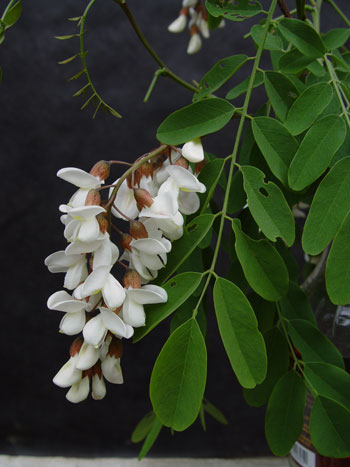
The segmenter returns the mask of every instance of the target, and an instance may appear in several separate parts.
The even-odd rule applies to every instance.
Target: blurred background
[[[0,102],[2,205],[2,308],[0,313],[2,378],[0,393],[2,404],[0,423],[2,453],[13,454],[101,456],[135,456],[141,446],[131,444],[131,433],[136,424],[151,408],[148,396],[148,385],[153,364],[169,333],[169,321],[165,322],[137,344],[125,342],[122,363],[125,385],[108,385],[106,398],[101,401],[88,400],[75,406],[65,399],[65,390],[55,386],[51,380],[67,358],[72,338],[57,333],[61,314],[45,309],[48,295],[62,288],[63,275],[49,273],[42,262],[46,256],[65,247],[62,225],[59,220],[58,205],[68,200],[75,188],[55,177],[57,170],[68,165],[88,170],[100,159],[118,159],[132,161],[158,145],[155,135],[158,126],[169,113],[191,102],[191,93],[168,79],[160,78],[147,105],[142,102],[157,66],[140,43],[118,5],[109,0],[98,0],[90,12],[86,25],[87,63],[94,85],[105,101],[123,115],[122,120],[100,112],[92,119],[93,107],[80,111],[83,101],[71,95],[86,83],[83,79],[67,83],[68,78],[81,70],[79,59],[62,66],[58,62],[79,52],[78,38],[65,41],[57,41],[53,36],[77,33],[76,25],[66,19],[82,15],[88,0],[61,0],[57,2],[45,0],[23,0],[23,14],[18,23],[9,30],[0,49],[0,64],[3,70],[3,80],[0,86]],[[270,455],[264,436],[264,410],[247,406],[223,348],[213,316],[209,312],[207,398],[221,409],[229,421],[229,426],[222,426],[207,416],[207,432],[203,432],[198,420],[185,432],[172,434],[165,428],[151,452],[153,456],[230,457]],[[214,31],[198,54],[189,57],[185,52],[189,38],[187,30],[179,35],[169,34],[166,27],[178,16],[181,0],[129,0],[129,6],[146,37],[171,69],[188,81],[199,81],[204,73],[220,59],[238,53],[255,54],[255,47],[251,39],[242,39],[256,20],[239,23],[227,22],[225,28]],[[203,140],[205,149],[220,157],[230,154],[234,143],[235,123],[230,123],[224,130]],[[327,4],[323,32],[337,26],[344,27]],[[250,69],[247,64],[219,94],[224,97],[225,92],[247,76]],[[253,107],[258,108],[266,98],[260,87],[255,93]],[[339,6],[350,14],[349,0],[338,0]],[[0,0],[1,12],[8,2]],[[120,173],[114,165],[115,179]],[[262,2],[267,10],[270,1]]]

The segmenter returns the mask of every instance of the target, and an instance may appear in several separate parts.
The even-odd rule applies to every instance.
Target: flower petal
[[[108,238],[102,242],[99,248],[94,252],[93,263],[93,268],[95,269],[101,266],[111,266],[116,255],[118,259],[119,254],[119,250]]]
[[[64,287],[71,290],[77,287],[81,282],[85,280],[88,275],[87,264],[85,257],[81,256],[81,260],[69,267],[65,276]]]
[[[87,297],[96,293],[100,291],[104,286],[108,277],[111,266],[100,266],[92,271],[92,272],[87,278],[84,284],[82,293],[81,294],[82,297]]]
[[[123,337],[125,337],[126,333],[126,329],[125,325],[123,321],[117,314],[110,310],[106,308],[101,307],[100,310],[103,322],[106,328],[118,336]]]
[[[86,370],[92,367],[99,359],[100,353],[99,354],[99,349],[92,345],[84,341],[79,353],[76,365],[76,369],[77,368],[81,370]]]
[[[77,403],[82,401],[86,399],[88,396],[90,388],[89,378],[90,377],[86,376],[83,378],[78,382],[73,385],[67,393],[66,396],[67,400],[68,400],[73,403]]]
[[[139,289],[128,289],[127,294],[132,300],[138,303],[142,304],[146,304],[163,303],[167,301],[168,297],[166,291],[161,287],[154,285],[149,284],[144,286]]]
[[[83,206],[75,208],[70,209],[69,214],[70,215],[76,219],[80,220],[83,219],[85,220],[95,216],[103,212],[106,212],[104,208],[100,206],[94,205],[91,205],[87,206]]]
[[[198,196],[197,193],[191,192],[180,191],[179,197],[178,199],[179,207],[179,211],[184,214],[187,215],[193,214],[199,209],[200,205],[200,201]]]
[[[83,302],[76,300],[65,291],[58,291],[50,296],[47,302],[47,307],[52,310],[56,310],[71,313],[77,312],[83,310],[86,306],[86,302]]]
[[[101,378],[96,374],[94,374],[92,378],[92,398],[95,400],[100,400],[104,398],[106,394],[106,388],[104,380],[101,374]]]
[[[78,358],[78,354],[72,357],[65,363],[54,377],[53,379],[53,383],[60,387],[64,388],[69,387],[76,383],[80,380],[82,375],[82,371],[76,368],[76,363]]]
[[[120,358],[116,358],[112,356],[108,355],[107,355],[105,360],[101,362],[101,367],[103,374],[103,375],[107,381],[113,384],[123,384],[123,377],[121,368],[120,363]]]
[[[98,238],[100,231],[99,225],[97,220],[94,216],[94,218],[81,222],[79,231],[76,240],[83,242],[90,242],[94,241]]]
[[[139,327],[145,325],[146,317],[144,310],[143,305],[131,299],[129,294],[123,305],[122,311],[125,322],[126,323],[133,327]]]
[[[68,267],[69,267],[80,259],[79,255],[74,255],[66,256],[65,252],[62,250],[63,251],[58,251],[48,256],[45,260],[45,265],[50,268],[55,268],[55,272],[66,272]]]
[[[62,179],[80,188],[94,188],[102,186],[100,180],[96,177],[79,168],[68,167],[60,169],[57,173],[57,176]]]
[[[182,167],[172,165],[167,168],[170,175],[177,184],[182,190],[197,192],[203,193],[207,190],[204,184],[198,181],[198,179],[188,170]]]
[[[185,144],[184,145],[182,149],[182,154],[184,158],[193,163],[197,163],[203,160],[204,158],[204,153],[202,144],[200,138],[196,138],[191,141],[190,141]]]
[[[84,327],[83,332],[84,340],[88,343],[94,346],[98,347],[103,341],[106,335],[107,330],[103,322],[101,314],[99,314],[88,321]]]
[[[63,317],[60,323],[59,327],[61,332],[67,335],[74,335],[79,333],[83,330],[86,320],[85,310],[84,310],[73,313],[66,313]]]
[[[134,219],[138,216],[139,212],[134,195],[134,191],[128,187],[126,180],[124,180],[119,189],[115,200],[112,209],[112,214],[116,217],[125,220],[125,217],[120,214],[115,208],[116,205],[120,211],[127,216]],[[113,189],[111,187],[109,194],[111,196]],[[113,183],[116,184],[119,179],[118,179]]]
[[[167,252],[167,248],[162,244],[162,242],[156,239],[150,238],[142,238],[144,239],[133,240],[131,243],[131,247],[139,250],[145,253],[155,255],[162,253],[166,253]]]
[[[125,292],[123,288],[119,282],[110,274],[108,274],[106,281],[102,290],[102,294],[104,299],[107,306],[112,309],[120,307],[123,303],[125,299]]]

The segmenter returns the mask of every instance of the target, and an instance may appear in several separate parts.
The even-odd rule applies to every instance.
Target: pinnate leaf
[[[336,115],[329,115],[319,120],[309,129],[301,143],[291,163],[288,174],[289,186],[296,191],[302,190],[308,186],[321,176],[329,165],[334,155],[344,141],[346,134],[346,127],[342,118]]]
[[[163,426],[161,422],[160,422],[158,418],[155,418],[151,429],[147,435],[145,440],[140,451],[138,458],[138,460],[140,460],[144,458],[150,450],[158,437],[159,434]]]
[[[132,433],[131,438],[132,443],[137,443],[141,441],[146,438],[146,437],[151,430],[153,426],[155,418],[155,415],[153,411],[151,411],[142,418],[137,425]]]
[[[346,157],[338,161],[324,178],[320,184],[314,196],[304,228],[302,239],[303,250],[310,255],[317,255],[323,251],[328,244],[332,241],[340,227],[344,219],[350,210],[350,157]]]
[[[301,432],[304,419],[304,411],[306,396],[306,390],[304,380],[298,375],[296,371],[291,370],[280,378],[273,390],[268,403],[265,421],[265,430],[266,438],[270,448],[275,455],[283,456],[288,454]]]
[[[236,72],[248,59],[247,55],[239,54],[241,55],[234,55],[220,60],[204,75],[199,84],[199,91],[195,94],[193,99],[195,102],[200,100],[212,93],[221,87],[227,80],[233,76]]]
[[[244,387],[248,388],[252,388],[263,381],[266,375],[266,353],[264,340],[258,328],[258,324],[253,310],[248,300],[239,288],[231,282],[222,278],[218,278],[215,283],[213,295],[216,316],[221,337],[232,367],[240,384]]]
[[[295,229],[294,218],[281,190],[277,185],[272,182],[264,183],[265,174],[257,168],[250,166],[241,166],[240,169],[242,171],[244,182],[244,188],[247,194],[249,210],[262,231],[269,240],[276,241],[276,237],[281,237],[289,247],[293,244],[295,237]]]
[[[304,70],[309,65],[314,62],[314,58],[306,56],[302,54],[296,49],[292,49],[281,56],[278,62],[278,67],[280,71],[286,73],[295,74],[300,72]]]
[[[168,300],[164,303],[148,305],[145,306],[146,318],[146,325],[135,330],[133,341],[136,342],[140,340],[162,321],[181,306],[193,293],[198,288],[203,274],[196,272],[184,272],[172,278],[162,286],[168,295]]]
[[[244,80],[237,85],[232,88],[226,95],[225,98],[229,100],[232,100],[244,93],[246,92],[249,86],[250,80],[250,76]],[[253,88],[255,88],[261,85],[262,84],[264,79],[264,75],[261,71],[257,71],[257,72],[254,79]]]
[[[213,133],[224,127],[230,120],[235,113],[235,109],[230,103],[225,100],[217,98],[210,98],[189,105],[170,114],[162,123],[159,127],[157,133],[158,140],[167,144],[176,145],[184,143],[207,134]]]
[[[275,119],[268,117],[255,117],[252,123],[252,126],[254,137],[261,151],[273,174],[286,186],[288,186],[288,170],[291,162],[298,148],[298,144],[296,140],[282,124]]]
[[[326,33],[323,37],[323,41],[326,46],[327,50],[331,50],[342,46],[349,39],[350,33],[350,29],[348,28],[335,28],[337,29],[333,29]]]
[[[279,30],[286,40],[290,42],[303,54],[309,57],[318,58],[322,57],[326,51],[326,48],[321,38],[314,28],[306,22],[296,19],[285,18],[278,23]]]
[[[204,340],[196,320],[191,318],[173,332],[163,347],[155,363],[151,377],[150,388],[150,397],[156,415],[165,426],[171,427],[177,431],[183,431],[194,422],[198,415],[202,402],[206,381],[206,370],[207,358]]]
[[[268,240],[259,240],[257,241],[252,239],[241,231],[239,220],[233,220],[232,224],[236,239],[235,246],[236,252],[246,278],[252,289],[266,300],[275,301],[279,301],[288,291],[289,278],[287,269],[280,255]]]
[[[290,79],[286,76],[281,73],[277,72],[269,71],[264,74],[264,81],[265,89],[275,113],[278,118],[284,121],[291,106],[299,94],[298,90]]]
[[[259,13],[262,9],[261,4],[256,0],[236,0],[234,3],[229,0],[206,0],[206,7],[209,13],[215,17],[222,16],[226,19],[233,21],[242,21]]]

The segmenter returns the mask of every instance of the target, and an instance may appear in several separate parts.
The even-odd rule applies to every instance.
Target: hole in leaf
[[[269,194],[265,189],[261,187],[260,189],[259,187],[259,191],[263,196],[268,197],[269,195]]]
[[[192,226],[188,227],[188,232],[192,232],[196,230],[198,226],[197,224],[193,224]]]
[[[176,286],[177,285],[176,281],[172,281],[174,282],[171,282],[170,287],[172,287],[172,288]]]
[[[227,67],[226,66],[226,61],[225,63],[224,61],[220,63],[220,67],[223,68]]]

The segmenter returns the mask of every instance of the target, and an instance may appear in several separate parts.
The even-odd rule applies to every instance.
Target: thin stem
[[[340,9],[333,0],[325,0],[325,2],[329,4],[337,13],[350,28],[350,21],[344,13]]]
[[[123,235],[123,232],[117,227],[113,224],[111,222],[111,227],[118,233],[121,235]]]
[[[238,128],[234,146],[232,153],[227,185],[221,215],[220,225],[213,257],[210,269],[211,274],[209,274],[203,289],[196,306],[193,312],[193,316],[196,316],[198,309],[208,287],[215,268],[219,252],[227,210],[234,169],[245,121],[247,117],[249,104],[253,88],[255,78],[263,50],[264,45],[275,8],[276,8],[277,0],[272,0],[264,28],[263,38],[258,48],[250,78],[248,87]]]
[[[285,17],[291,18],[292,16],[290,11],[285,1],[286,0],[277,0],[278,5],[280,9],[284,16]]]
[[[108,202],[105,207],[106,211],[110,211],[113,204],[118,191],[124,180],[145,162],[152,158],[157,156],[165,151],[168,145],[164,144],[160,146],[160,147],[140,158],[122,175],[116,184],[114,188],[111,196]]]
[[[123,161],[115,160],[110,160],[109,163],[112,164],[117,164],[129,166],[132,166],[133,164]]]
[[[125,0],[112,0],[120,6],[127,17],[140,40],[146,49],[149,53],[164,71],[162,74],[170,78],[179,84],[193,92],[197,92],[198,88],[193,86],[181,78],[169,69],[166,65],[156,53],[147,40],[140,29]]]
[[[329,72],[333,86],[335,90],[342,109],[344,115],[348,126],[350,129],[350,121],[348,112],[346,108],[342,97],[339,90],[338,83],[338,78],[332,63],[325,55],[325,62]]]
[[[149,87],[144,98],[144,103],[147,103],[156,84],[160,75],[164,73],[164,69],[159,69],[155,71],[153,78]]]

